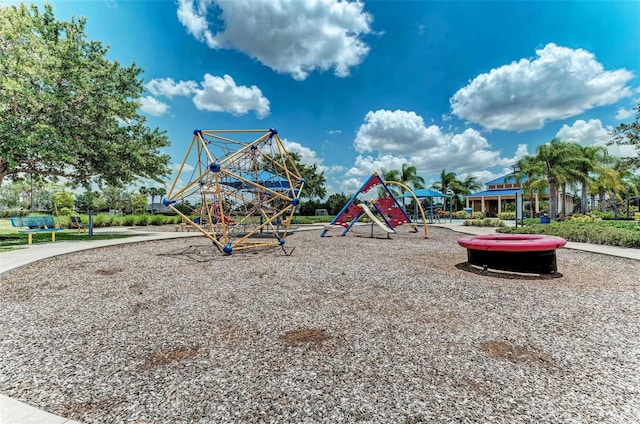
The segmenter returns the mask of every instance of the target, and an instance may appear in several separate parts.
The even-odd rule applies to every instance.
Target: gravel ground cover
[[[559,273],[552,277],[486,272],[467,265],[465,251],[456,243],[461,234],[434,227],[425,241],[420,234],[401,232],[390,239],[364,237],[366,232],[320,238],[319,231],[301,231],[287,237],[287,248],[296,248],[289,257],[279,248],[223,256],[203,237],[121,245],[53,258],[0,276],[0,393],[65,417],[89,423],[338,422],[409,423],[477,422],[482,423],[635,423],[640,415],[640,288],[638,261],[566,249],[557,251]]]

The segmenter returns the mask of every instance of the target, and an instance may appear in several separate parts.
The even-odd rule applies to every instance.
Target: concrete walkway
[[[104,233],[127,234],[131,237],[106,240],[84,241],[60,241],[53,243],[40,243],[7,252],[0,253],[0,274],[49,258],[83,250],[93,249],[120,244],[187,237],[198,237],[201,233],[193,232],[152,231],[153,226],[144,231],[125,229],[96,229],[95,234]],[[0,424],[70,424],[79,422],[54,415],[21,402],[0,394]],[[632,259],[640,260],[640,249],[627,248],[568,242],[565,248],[587,251]],[[461,221],[453,221],[433,224],[429,227],[440,227],[467,234],[482,234],[495,233],[495,227],[480,227],[464,226]],[[297,227],[297,231],[322,231],[323,226],[311,225]]]
[[[153,231],[151,226],[148,231],[134,230],[123,228],[112,229],[108,228],[104,229],[95,229],[93,234],[126,234],[128,237],[104,240],[82,241],[57,241],[53,243],[46,242],[36,243],[30,246],[6,252],[0,252],[0,275],[13,269],[45,259],[66,254],[84,250],[93,249],[121,244],[187,237],[201,236],[200,232]],[[1,420],[0,423],[4,424]]]

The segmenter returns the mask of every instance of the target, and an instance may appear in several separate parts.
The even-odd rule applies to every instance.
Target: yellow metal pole
[[[424,211],[418,199],[410,188],[402,183],[394,181],[384,181],[384,185],[397,185],[403,188],[410,193],[417,205],[421,213],[422,218],[423,222],[424,232],[424,239],[428,238],[428,234],[426,218]]]

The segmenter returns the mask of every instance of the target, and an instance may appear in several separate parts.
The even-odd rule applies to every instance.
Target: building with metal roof
[[[521,188],[521,183],[525,182],[527,178],[523,178],[519,183],[513,176],[515,174],[508,174],[485,183],[486,190],[466,196],[466,206],[474,212],[481,212],[486,216],[496,216],[507,209],[514,210],[514,208],[506,205],[515,204],[516,200],[516,195],[524,192]],[[541,202],[549,202],[549,190],[539,193],[535,190],[532,197],[530,193],[524,194],[523,202],[525,207],[525,211],[530,211],[532,206],[535,213],[538,214],[541,212]],[[572,211],[574,194],[568,192],[565,197],[565,210]],[[562,210],[562,198],[558,193],[558,200],[559,210]]]

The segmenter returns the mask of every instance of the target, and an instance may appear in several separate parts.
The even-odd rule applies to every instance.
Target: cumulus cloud
[[[565,124],[556,134],[556,137],[564,141],[571,142],[575,142],[583,145],[602,144],[606,144],[611,138],[611,127],[605,128],[599,119],[592,119],[588,121],[582,120],[577,120],[570,126]]]
[[[177,84],[172,78],[160,79],[152,79],[146,86],[147,90],[153,94],[159,96],[163,96],[171,99],[175,96],[187,96],[195,92],[199,85],[194,81],[179,81]]]
[[[460,118],[470,122],[477,123],[488,129],[497,129],[522,131],[542,128],[548,121],[559,120],[574,116],[597,106],[612,104],[633,93],[626,83],[633,78],[633,74],[625,69],[606,71],[601,63],[596,60],[594,54],[583,49],[572,49],[551,43],[536,51],[537,58],[531,59],[524,59],[493,69],[489,72],[477,76],[466,86],[456,92],[450,100],[452,112]]]
[[[205,79],[201,84],[202,88],[195,90],[196,95],[192,98],[197,109],[218,112],[228,112],[236,116],[243,115],[252,110],[255,110],[257,116],[262,119],[269,114],[269,100],[264,97],[260,89],[255,86],[237,86],[233,78],[228,75],[221,77],[213,76],[209,74],[205,74]]]
[[[625,145],[614,145],[608,146],[607,144],[612,138],[611,134],[613,129],[611,126],[603,126],[599,119],[592,119],[588,121],[582,120],[576,120],[571,126],[565,125],[557,132],[556,137],[564,141],[578,143],[584,146],[593,145],[598,145],[606,147],[612,156],[623,157],[632,157],[636,155],[635,149],[631,146]]]
[[[292,75],[296,80],[304,80],[310,72],[332,69],[337,76],[342,77],[349,75],[349,69],[361,63],[369,52],[369,47],[361,40],[361,36],[372,32],[370,25],[372,18],[364,9],[364,4],[359,1],[326,0],[322,1],[274,0],[259,2],[244,0],[224,1],[202,0],[178,0],[177,18],[195,38],[205,43],[212,49],[236,49],[278,72]]]
[[[634,116],[635,115],[635,111],[633,109],[629,109],[619,108],[615,116],[615,119],[620,120],[625,120],[630,118]]]
[[[381,155],[376,157],[369,155],[370,156],[357,155],[354,166],[346,172],[346,177],[369,177],[374,171],[383,172],[394,169],[401,169],[403,164],[407,162],[406,158],[405,158],[389,154],[385,155]]]
[[[303,164],[310,165],[317,165],[319,171],[323,172],[328,170],[327,166],[322,165],[323,159],[318,157],[317,152],[304,146],[299,143],[283,139],[282,141],[287,151],[292,153],[296,153],[300,156],[300,160]]]
[[[161,116],[165,114],[169,109],[169,105],[158,100],[151,96],[145,96],[140,98],[140,110],[145,113],[155,116]]]
[[[340,182],[340,189],[348,193],[357,190],[367,177],[375,171],[382,172],[393,169],[401,169],[404,163],[409,163],[417,168],[418,174],[425,178],[428,186],[434,182],[442,169],[456,173],[461,179],[473,173],[482,183],[498,176],[511,172],[511,167],[521,158],[528,154],[527,144],[518,144],[512,156],[503,158],[499,151],[493,149],[486,138],[479,131],[469,128],[461,132],[455,132],[452,128],[444,129],[436,125],[426,126],[422,117],[412,112],[399,110],[393,111],[379,110],[369,112],[357,132],[354,142],[354,147],[359,154],[356,158],[353,166],[345,173],[345,177]]]
[[[445,169],[458,173],[469,172],[478,169],[489,168],[497,165],[508,166],[514,163],[518,158],[500,158],[500,152],[493,150],[485,137],[476,130],[469,128],[460,133],[446,131],[436,125],[425,126],[424,119],[413,112],[399,110],[393,111],[380,110],[367,113],[365,121],[358,130],[354,142],[354,148],[360,155],[348,175],[362,174],[361,169],[366,174],[373,170],[379,170],[386,164],[387,169],[400,169],[402,163],[409,162],[423,173],[433,173]],[[526,146],[520,147],[517,154],[522,154],[522,148],[526,152]],[[370,152],[378,155],[365,155]]]
[[[218,112],[226,112],[238,116],[254,111],[260,120],[270,114],[270,103],[257,86],[238,86],[230,75],[220,77],[211,75],[207,73],[200,84],[194,81],[180,81],[176,82],[170,78],[152,80],[146,84],[147,90],[153,94],[172,98],[176,96],[192,96],[193,102],[197,109]]]

